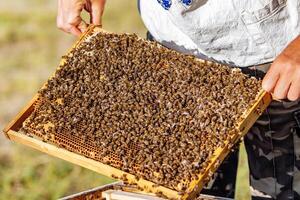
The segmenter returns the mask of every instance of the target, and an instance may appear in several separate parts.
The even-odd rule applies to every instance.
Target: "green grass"
[[[90,171],[73,165],[58,159],[53,158],[46,155],[18,145],[13,145],[9,155],[3,155],[0,157],[1,161],[0,174],[1,179],[0,184],[0,199],[56,199],[63,195],[70,194],[89,188],[112,182],[113,180]]]
[[[247,156],[245,148],[243,142],[240,146],[239,160],[238,171],[236,186],[236,194],[235,199],[240,200],[249,200],[250,198],[249,181],[249,170],[247,160]]]
[[[0,110],[0,129],[2,130],[4,127],[30,99],[53,72],[58,64],[61,56],[69,49],[76,38],[60,31],[56,27],[56,1],[36,0],[28,0],[26,1],[0,1]],[[113,180],[90,171],[44,154],[18,144],[11,143],[0,134],[0,199],[22,199],[26,200],[43,199],[53,199],[111,182]],[[136,1],[109,0],[104,14],[103,23],[103,27],[108,30],[116,32],[134,32],[143,37],[146,31],[139,17],[136,6]],[[238,179],[238,187],[237,199],[249,199],[247,180],[247,167],[243,150]]]

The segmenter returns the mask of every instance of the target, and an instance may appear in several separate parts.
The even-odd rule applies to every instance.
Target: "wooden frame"
[[[61,198],[58,200],[85,200],[94,198],[94,197],[98,199],[108,200],[109,199],[105,196],[108,194],[109,198],[120,200],[136,200],[136,199],[140,200],[144,199],[145,200],[149,199],[154,200],[152,199],[162,200],[162,198],[154,197],[147,194],[141,194],[137,193],[137,190],[133,188],[127,188],[123,183],[119,182],[115,182],[113,183],[94,188],[90,189]],[[209,195],[201,194],[200,197],[207,200],[233,200],[232,198],[228,198]],[[114,195],[117,194],[117,196]]]
[[[125,174],[129,183],[133,183],[144,189],[144,191],[152,193],[162,193],[167,197],[173,199],[191,199],[195,197],[203,187],[211,173],[215,172],[220,164],[228,154],[233,144],[234,144],[245,135],[260,115],[266,108],[268,106],[272,99],[271,95],[262,90],[257,97],[256,103],[242,116],[242,119],[238,126],[239,133],[232,136],[230,141],[226,141],[224,148],[219,147],[214,153],[209,162],[209,164],[203,173],[198,175],[199,179],[196,181],[192,181],[189,186],[186,193],[182,195],[178,194],[178,192],[162,186],[157,187],[155,183],[146,180],[140,179],[139,180],[133,175],[105,164],[56,146],[28,136],[18,132],[22,125],[22,124],[30,115],[34,108],[34,104],[38,98],[37,94],[29,103],[8,125],[4,130],[4,134],[11,140],[28,146],[48,154],[65,160],[110,177],[121,177]],[[92,34],[103,30],[96,26],[90,26],[88,29],[76,43],[71,50],[81,44],[82,41],[86,39]],[[60,67],[64,63],[64,59],[62,59]],[[199,60],[208,64],[211,62]]]

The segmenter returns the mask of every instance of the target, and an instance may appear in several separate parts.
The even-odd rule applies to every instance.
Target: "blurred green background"
[[[54,71],[59,62],[61,56],[69,49],[76,38],[60,31],[56,27],[56,1],[36,0],[28,0],[24,1],[0,1],[0,122],[0,126],[1,130],[33,96],[41,86]],[[112,182],[113,180],[90,171],[38,152],[24,146],[10,142],[0,133],[0,199],[24,199],[28,200],[37,199],[55,199],[90,188]],[[136,0],[108,0],[107,2],[103,20],[103,27],[108,30],[116,32],[125,32],[136,33],[144,38],[146,32],[137,10]],[[248,173],[245,152],[242,148],[239,169],[237,192],[236,199],[249,199]]]

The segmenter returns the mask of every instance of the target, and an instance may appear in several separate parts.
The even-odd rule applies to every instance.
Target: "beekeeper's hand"
[[[274,61],[271,67],[264,78],[262,84],[264,89],[269,92],[272,92],[275,98],[280,99],[287,99],[293,101],[300,99],[300,36],[299,36],[290,43]]]
[[[57,27],[62,30],[68,33],[78,36],[83,32],[84,32],[87,27],[87,23],[80,17],[82,11],[85,10],[90,14],[90,23],[96,25],[101,25],[101,20],[106,0],[58,0]]]

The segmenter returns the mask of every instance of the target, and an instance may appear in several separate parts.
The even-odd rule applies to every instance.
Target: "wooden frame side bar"
[[[200,192],[204,185],[205,179],[209,174],[210,173],[214,173],[219,166],[220,164],[226,157],[229,153],[232,146],[231,145],[235,143],[244,136],[259,117],[264,110],[265,110],[272,100],[272,98],[270,94],[264,91],[261,91],[257,97],[257,101],[248,112],[245,113],[245,118],[238,126],[239,134],[235,134],[231,139],[231,141],[226,141],[225,146],[226,147],[221,148],[220,146],[219,148],[215,150],[214,155],[209,162],[209,164],[204,173],[200,174],[198,180],[192,181],[188,189],[187,193],[183,195],[182,199],[191,199],[195,198],[198,193]]]

